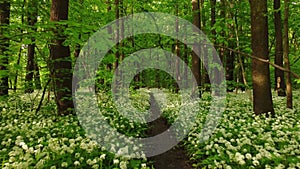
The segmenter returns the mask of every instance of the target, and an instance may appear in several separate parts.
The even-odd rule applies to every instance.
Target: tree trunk
[[[120,57],[121,56],[120,53],[120,45],[119,41],[120,37],[120,29],[119,31],[120,25],[120,21],[118,20],[120,17],[120,0],[115,0],[115,12],[116,26],[117,26],[115,34],[116,50],[116,51],[115,55],[116,59],[114,63],[114,69],[116,72],[115,71],[115,76],[119,76],[119,73],[117,69],[119,65]],[[119,83],[116,79],[115,83],[115,87],[113,89],[114,93],[116,93],[118,88],[119,88]]]
[[[38,89],[42,89],[40,77],[40,73],[38,63],[36,58],[34,61],[34,68],[35,72],[34,70],[34,76],[35,88]]]
[[[80,43],[78,43],[75,45],[74,56],[76,58],[78,58],[80,54],[81,47]],[[83,0],[80,0],[79,2],[80,8],[83,8]],[[79,16],[79,23],[82,23],[82,18],[83,17]],[[81,40],[81,34],[78,35],[78,40]]]
[[[275,64],[279,65],[279,66],[283,67],[283,47],[282,30],[281,17],[280,2],[281,4],[280,0],[274,0],[274,16],[275,34],[275,41],[276,39],[275,48]],[[279,97],[280,96],[286,96],[285,87],[284,73],[282,70],[275,68],[275,89],[277,92]]]
[[[226,5],[225,0],[220,0],[221,7],[220,8],[220,16],[222,20],[223,18],[224,26],[226,26]],[[224,61],[225,59],[226,53],[225,55],[226,51],[224,48],[220,48],[219,51],[219,56],[221,61],[223,65],[225,65]],[[220,35],[223,40],[223,42],[221,42],[221,46],[225,46],[224,42],[225,38],[225,34],[226,34],[224,30],[223,29],[220,33]]]
[[[286,69],[290,70],[289,53],[289,37],[288,39],[289,30],[288,32],[289,27],[288,23],[289,11],[289,0],[285,0],[284,3],[284,28],[283,45],[283,53],[285,65]],[[292,91],[292,87],[291,76],[290,72],[286,72],[286,84],[287,104],[287,108],[293,108]]]
[[[17,69],[15,75],[13,90],[15,93],[17,89],[18,80],[19,70],[20,69]],[[20,62],[23,48],[23,44],[21,44],[19,50],[17,62],[17,65],[20,66]],[[25,14],[24,10],[26,2],[26,0],[23,0],[22,7],[21,23],[24,24],[24,12]],[[20,39],[21,43],[23,41],[23,37],[21,35]],[[21,28],[20,33],[23,34],[23,29],[22,30]]]
[[[235,86],[234,81],[234,72],[235,54],[233,51],[228,51],[226,57],[226,81],[229,82],[227,86],[227,92],[233,92]],[[227,23],[227,27],[229,28],[228,42],[229,48],[234,49],[237,47],[237,43],[234,41],[235,33],[234,35],[235,30],[235,26],[233,21],[232,23]],[[227,16],[231,18],[229,19],[234,21],[234,20],[237,16],[233,11],[229,10]],[[232,2],[228,2],[230,9],[235,8],[234,7],[234,3]]]
[[[210,0],[210,4],[211,6],[210,10],[211,14],[210,18],[211,20],[211,29],[212,39],[212,43],[216,43],[216,39],[217,33],[215,28],[214,27],[216,23],[216,0]],[[205,79],[205,83],[209,84],[210,83],[209,74],[208,76],[208,71],[215,71],[213,70],[206,70],[205,73],[204,77]],[[206,91],[210,91],[210,86],[208,85],[206,86],[205,84],[205,89]]]
[[[238,61],[239,67],[238,65],[237,80],[236,90],[237,92],[240,87],[241,91],[245,91],[246,89],[247,84],[245,72],[245,60],[243,56],[242,57],[240,53],[237,53]],[[240,52],[240,46],[239,33],[238,17],[236,14],[238,14],[238,9],[236,9],[234,20],[234,29],[236,41],[237,51]],[[242,26],[240,30],[242,33]]]
[[[215,26],[216,20],[216,0],[210,0],[211,10],[211,28],[212,28]],[[215,29],[212,29],[211,29],[212,37],[213,35],[212,40],[213,38],[212,42],[215,43],[216,39],[216,34],[217,34]]]
[[[57,106],[59,115],[67,115],[73,113],[72,90],[72,70],[71,63],[70,50],[69,46],[64,46],[63,44],[66,38],[62,33],[65,27],[57,23],[57,27],[54,31],[55,37],[52,42],[50,46],[50,57],[52,60],[52,67],[50,68],[52,75],[54,83],[54,87],[55,99]],[[52,0],[50,19],[53,22],[58,22],[64,20],[68,20],[68,12],[69,0]]]
[[[31,37],[31,44],[28,45],[27,60],[26,72],[25,85],[25,93],[32,93],[34,90],[33,79],[35,68],[35,38],[33,37]],[[30,0],[28,6],[28,14],[27,12],[28,20],[28,24],[30,28],[29,29],[34,32],[38,30],[34,27],[37,21],[37,15],[38,11],[37,10],[37,5],[38,7],[36,0]]]
[[[179,27],[178,18],[176,18],[175,25],[176,35],[177,37],[175,41],[175,50],[176,58],[175,62],[176,62],[175,68],[176,72],[175,71],[176,76],[176,80],[174,80],[175,85],[174,83],[175,92],[178,93],[179,91],[179,85],[178,86],[176,82],[179,82],[180,83],[181,78],[180,71],[180,66],[179,62],[180,58],[180,46],[178,38]],[[180,15],[179,14],[179,7],[177,2],[176,4],[176,16]]]
[[[196,93],[197,97],[201,97],[201,93],[200,89],[201,85],[201,81],[200,64],[200,59],[195,52],[192,52],[192,71],[197,83],[196,89]],[[192,0],[192,5],[193,19],[193,23],[196,27],[200,29],[200,17],[199,0]],[[200,52],[200,46],[196,45],[193,45],[193,51],[197,51]]]
[[[255,114],[257,115],[270,112],[273,116],[275,114],[273,104],[271,92],[270,75],[269,65],[255,59],[252,59],[252,68],[253,90],[253,106]],[[255,0],[250,0],[251,16],[251,45],[253,54],[263,59],[269,59],[268,46],[268,31],[267,8],[267,1]]]
[[[229,52],[225,52],[227,53],[226,60],[226,81],[228,82],[227,85],[227,92],[233,92],[234,88],[234,83],[233,85],[234,77],[234,60],[235,56],[234,52],[230,51]],[[229,44],[229,48],[230,48],[234,49],[235,47],[235,46],[232,40],[230,40]],[[232,36],[231,34],[229,38],[233,38],[233,34]]]
[[[0,24],[1,28],[0,29],[0,38],[1,36],[0,43],[1,43],[0,50],[0,56],[1,54],[0,63],[0,70],[1,74],[0,79],[0,96],[7,96],[8,94],[9,85],[8,82],[9,81],[8,76],[8,55],[5,53],[8,51],[9,45],[9,39],[5,37],[5,35],[8,31],[9,29],[5,26],[8,26],[10,22],[9,23],[10,13],[10,4],[8,0],[4,0],[0,2]]]

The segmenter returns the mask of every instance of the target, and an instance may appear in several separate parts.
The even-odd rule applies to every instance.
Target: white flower
[[[252,162],[254,166],[258,166],[259,165],[259,161],[257,160],[255,160]]]
[[[274,168],[276,169],[284,169],[286,167],[282,164],[279,164],[279,165]]]
[[[75,166],[79,166],[80,164],[80,162],[79,161],[75,161],[74,164]]]
[[[259,153],[257,154],[256,155],[256,159],[258,159],[258,160],[262,158],[261,154]]]
[[[228,165],[227,164],[226,169],[232,169],[232,167]]]
[[[118,159],[114,159],[113,162],[113,164],[118,164],[119,162],[119,160]]]
[[[248,159],[251,159],[252,157],[252,155],[248,153],[244,156]]]
[[[142,169],[146,169],[146,166],[148,166],[144,163],[141,164]]]
[[[79,158],[80,157],[80,153],[76,153],[75,156],[75,158]]]
[[[68,166],[68,163],[66,162],[64,162],[60,165],[64,168]]]
[[[44,159],[40,159],[42,160],[39,160],[36,164],[35,168],[43,168],[45,160]]]
[[[98,169],[100,167],[98,166],[100,165],[96,164],[91,167],[94,169]]]
[[[120,164],[120,169],[127,169],[127,165],[125,161],[121,161]]]
[[[90,159],[89,159],[85,162],[89,165],[93,165],[93,161]]]
[[[235,157],[235,161],[239,163],[240,165],[244,165],[245,164],[244,157],[245,159],[244,155],[240,154],[242,153],[236,152]]]
[[[106,154],[102,154],[100,157],[100,160],[104,160],[106,156]]]
[[[15,157],[10,157],[9,160],[10,163],[13,163],[15,161]]]
[[[120,148],[117,153],[117,155],[121,156],[124,155],[128,155],[128,146],[122,148]]]

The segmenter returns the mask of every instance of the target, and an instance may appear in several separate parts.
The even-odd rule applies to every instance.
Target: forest
[[[300,0],[191,0],[187,1],[171,0],[0,0],[0,168],[7,169],[48,168],[139,169],[258,168],[293,169],[300,168],[300,85],[300,31]]]

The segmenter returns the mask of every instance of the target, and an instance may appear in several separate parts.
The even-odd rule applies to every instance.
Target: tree
[[[252,63],[252,68],[253,90],[253,105],[254,111],[257,115],[270,112],[272,114],[274,114],[273,102],[272,100],[270,78],[270,74],[269,65],[253,58]],[[253,55],[257,56],[263,59],[269,59],[268,44],[268,31],[267,8],[267,1],[255,0],[250,0],[251,18],[251,46]]]
[[[176,55],[175,66],[176,73],[175,71],[176,76],[176,80],[174,82],[175,92],[178,93],[179,91],[179,86],[175,84],[177,83],[175,82],[178,81],[177,82],[181,81],[180,68],[179,62],[180,58],[180,44],[178,38],[176,38],[175,43],[175,51]],[[178,19],[177,17],[175,23],[175,29],[178,37],[179,27]],[[180,15],[179,14],[179,6],[177,2],[176,4],[176,16]]]
[[[285,0],[284,3],[284,28],[283,45],[283,52],[284,60],[286,68],[286,69],[290,70],[289,53],[289,40],[288,36],[289,32],[288,29],[289,31],[288,17],[289,19],[289,0]],[[291,108],[293,107],[292,92],[291,73],[290,72],[286,72],[286,80],[287,98],[287,108]]]
[[[33,37],[31,37],[31,44],[28,45],[27,60],[26,75],[25,82],[26,80],[25,87],[25,93],[31,93],[34,91],[33,80],[33,79],[35,68],[37,65],[35,62],[35,38]],[[37,14],[38,12],[37,5],[38,7],[37,2],[36,0],[31,0],[29,1],[28,10],[28,24],[31,28],[31,31],[35,32],[36,30],[37,32],[37,28],[34,27],[37,21]]]
[[[280,0],[274,0],[274,16],[275,34],[275,41],[276,39],[275,48],[275,64],[279,65],[279,66],[283,67],[283,48],[282,33],[281,14],[280,5]],[[279,97],[280,96],[285,96],[286,94],[285,89],[284,72],[281,70],[277,68],[275,68],[275,89],[277,92]]]
[[[227,85],[227,91],[229,92],[233,92],[234,88],[234,69],[235,53],[232,51],[227,51],[226,54],[226,81],[228,82]],[[229,48],[236,48],[236,43],[234,40],[234,22],[229,22],[226,27],[230,28],[229,29],[228,38],[229,40],[228,44]],[[229,18],[233,20],[232,21],[237,17],[235,13],[234,15],[234,12],[229,10],[226,10],[226,13],[228,13],[224,16],[231,17]],[[234,6],[234,3],[230,2],[228,2],[231,10]],[[227,12],[228,11],[230,12]]]
[[[0,78],[1,76],[0,83],[0,96],[7,96],[8,94],[9,85],[8,82],[9,81],[8,76],[8,56],[7,52],[9,47],[9,40],[6,36],[5,38],[5,34],[8,30],[9,21],[10,17],[10,1],[6,0],[2,0],[0,3],[0,27],[1,25],[0,32],[0,44],[1,42],[0,49]]]
[[[200,64],[200,59],[195,52],[192,52],[192,71],[197,83],[197,88],[196,86],[197,94],[200,98],[201,96],[200,88],[201,86],[201,81]],[[192,4],[193,18],[193,24],[198,28],[200,28],[200,13],[199,4],[199,0],[192,0]],[[193,51],[200,51],[200,46],[196,45],[193,45]]]
[[[54,86],[55,99],[57,106],[59,115],[65,115],[72,114],[73,110],[72,93],[72,70],[71,63],[70,50],[69,46],[64,45],[66,38],[63,31],[66,26],[62,24],[58,24],[57,22],[64,21],[68,20],[68,12],[69,0],[52,0],[50,19],[50,21],[56,24],[55,28],[53,32],[55,36],[50,46],[50,51],[51,65],[50,69]]]

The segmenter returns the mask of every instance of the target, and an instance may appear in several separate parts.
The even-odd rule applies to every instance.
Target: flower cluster
[[[0,168],[6,169],[15,168],[25,169],[30,168],[48,168],[52,169],[65,168],[93,168],[95,169],[118,168],[124,169],[129,168],[140,168],[147,169],[151,168],[147,164],[146,158],[138,159],[127,158],[113,154],[107,151],[94,140],[88,137],[80,124],[77,117],[72,115],[62,117],[55,115],[55,105],[51,101],[49,106],[45,106],[37,115],[31,108],[31,96],[23,95],[9,97],[9,101],[0,103],[1,109],[2,107],[0,129],[0,154],[1,164]],[[146,128],[140,125],[121,118],[114,109],[111,98],[108,102],[99,102],[100,111],[106,114],[108,121],[121,132],[128,135],[140,136]],[[30,95],[37,95],[37,92]],[[117,143],[112,143],[112,145]]]
[[[227,106],[222,118],[218,126],[211,137],[207,141],[201,142],[203,135],[200,134],[203,126],[201,122],[205,120],[203,116],[199,116],[200,119],[198,125],[192,133],[191,132],[186,140],[186,143],[192,160],[196,163],[195,166],[213,168],[296,168],[300,168],[300,108],[298,104],[293,110],[286,109],[284,98],[275,97],[273,98],[276,112],[276,117],[272,118],[268,118],[264,115],[259,116],[255,116],[252,110],[252,105],[248,94],[227,94]],[[300,101],[299,97],[295,97],[297,102]],[[294,93],[299,96],[299,90]]]

